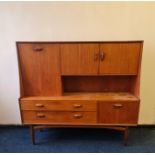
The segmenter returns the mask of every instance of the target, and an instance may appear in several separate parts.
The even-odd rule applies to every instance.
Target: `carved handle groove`
[[[41,47],[34,47],[33,50],[37,52],[43,51],[43,48]]]
[[[44,105],[40,103],[36,103],[35,106],[38,107],[44,107]]]
[[[74,114],[73,117],[78,119],[84,116],[81,114]]]
[[[123,105],[118,103],[116,104],[114,104],[115,109],[116,108],[120,108],[124,106]]]
[[[76,108],[81,108],[83,106],[80,104],[74,104],[73,107]]]
[[[45,114],[43,113],[37,113],[37,117],[40,118],[45,118]]]

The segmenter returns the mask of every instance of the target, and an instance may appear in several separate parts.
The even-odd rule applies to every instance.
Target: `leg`
[[[35,130],[32,124],[30,127],[30,130],[32,142],[33,146],[35,143]]]
[[[128,138],[128,127],[125,127],[124,134],[124,145],[127,146]]]
[[[43,129],[39,129],[40,132],[43,132]]]
[[[108,127],[103,127],[103,128],[116,130],[119,131],[123,132],[124,136],[124,145],[127,146],[128,136],[128,127],[121,127],[115,126],[117,127],[113,126],[110,127],[106,126]]]

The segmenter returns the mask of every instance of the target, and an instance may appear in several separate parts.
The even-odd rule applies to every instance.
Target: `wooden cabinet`
[[[118,41],[116,42],[17,42],[17,48],[19,69],[20,85],[20,96],[19,100],[22,123],[31,125],[32,139],[34,143],[34,129],[37,128],[51,127],[55,126],[60,127],[112,127],[116,129],[124,131],[124,140],[127,141],[127,127],[130,126],[137,125],[138,119],[140,101],[139,96],[140,70],[143,41]]]

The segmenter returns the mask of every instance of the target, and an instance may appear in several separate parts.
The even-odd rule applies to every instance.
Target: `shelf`
[[[98,100],[105,101],[136,101],[140,99],[138,98],[132,94],[131,93],[123,92],[116,92],[118,93],[114,92],[102,93],[97,92],[91,93],[86,93],[77,92],[73,93],[64,93],[64,95],[62,96],[41,96],[25,97],[21,98],[21,100],[96,100],[100,101]]]

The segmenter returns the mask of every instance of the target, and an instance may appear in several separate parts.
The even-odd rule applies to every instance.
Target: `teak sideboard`
[[[20,85],[20,96],[19,100],[22,123],[25,125],[30,125],[30,128],[32,136],[32,142],[35,143],[35,129],[39,129],[51,127],[84,127],[109,128],[122,131],[124,132],[124,143],[127,144],[128,132],[128,126],[137,126],[140,100],[139,97],[140,71],[143,41],[107,41],[99,42],[17,42],[17,49],[19,69]]]

